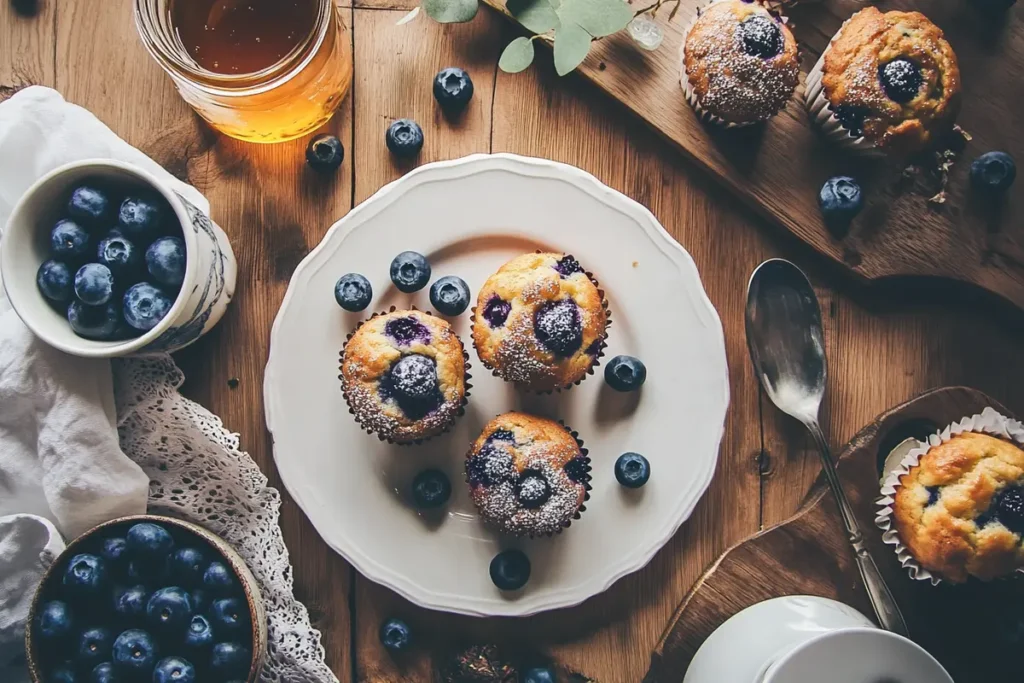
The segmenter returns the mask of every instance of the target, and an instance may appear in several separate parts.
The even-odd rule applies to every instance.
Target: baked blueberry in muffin
[[[472,499],[483,519],[503,532],[520,536],[552,535],[569,526],[573,519],[578,519],[589,496],[591,466],[587,452],[574,434],[561,424],[548,419],[517,412],[510,412],[499,416],[486,425],[468,453],[465,468]]]
[[[893,516],[899,539],[920,566],[952,583],[962,583],[972,576],[985,581],[1010,575],[1024,566],[1024,451],[1009,441],[982,433],[964,432],[928,450],[900,481],[893,502]]]
[[[350,337],[342,354],[340,377],[345,398],[354,417],[368,432],[375,433],[383,440],[404,444],[420,441],[446,430],[463,411],[467,395],[468,365],[462,343],[446,321],[416,310],[393,310],[373,317],[361,324]]]
[[[603,295],[592,278],[573,257],[557,253],[535,253],[516,257],[503,266],[485,282],[479,293],[473,321],[473,341],[482,362],[498,376],[530,391],[542,392],[568,387],[581,381],[597,364],[606,338],[609,316]]]

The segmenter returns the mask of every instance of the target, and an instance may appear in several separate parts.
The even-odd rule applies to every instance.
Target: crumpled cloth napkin
[[[22,680],[26,675],[21,661],[25,621],[34,585],[64,545],[60,536],[71,539],[106,519],[146,512],[149,481],[141,468],[126,456],[119,446],[110,361],[69,356],[36,339],[11,308],[4,293],[0,291],[0,681]],[[0,104],[0,231],[21,195],[41,176],[68,162],[92,158],[112,158],[138,165],[166,182],[206,213],[210,204],[196,189],[177,180],[151,159],[119,138],[90,112],[67,102],[53,89],[32,86]]]

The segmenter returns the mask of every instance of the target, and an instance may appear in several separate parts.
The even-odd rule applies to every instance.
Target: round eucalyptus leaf
[[[525,37],[519,37],[510,42],[500,56],[498,65],[501,70],[510,73],[518,73],[528,68],[534,59],[535,52],[533,41]]]
[[[572,22],[586,30],[591,36],[598,38],[610,35],[624,29],[634,17],[633,9],[624,0],[564,0],[558,9],[557,14],[563,22]]]
[[[586,57],[591,46],[592,38],[591,34],[577,24],[567,21],[563,19],[559,29],[555,32],[554,49],[554,65],[559,76],[563,76],[575,69]]]
[[[545,33],[557,27],[559,22],[555,9],[549,0],[507,0],[506,8],[520,24],[530,31],[538,34]]]
[[[429,16],[440,23],[460,23],[467,22],[473,19],[477,13],[479,6],[478,0],[423,0],[422,7]]]

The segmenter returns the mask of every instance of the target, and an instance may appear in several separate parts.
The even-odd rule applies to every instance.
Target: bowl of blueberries
[[[46,572],[32,602],[26,634],[26,656],[32,683],[193,683],[197,681],[250,682],[257,680],[267,646],[266,616],[257,583],[241,557],[226,542],[201,527],[178,519],[149,515],[116,519],[98,526],[71,542]]]
[[[196,340],[221,318],[233,294],[237,269],[228,238],[204,213],[142,168],[112,160],[90,160],[64,165],[43,177],[28,190],[15,207],[4,230],[0,250],[0,270],[11,306],[35,335],[52,346],[77,356],[108,357],[179,349]]]

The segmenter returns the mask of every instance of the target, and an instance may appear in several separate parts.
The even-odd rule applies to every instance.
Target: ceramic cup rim
[[[940,662],[930,653],[921,646],[908,638],[881,628],[864,626],[856,626],[827,631],[800,643],[767,666],[759,679],[759,683],[775,683],[776,675],[782,667],[809,648],[825,641],[848,636],[852,634],[864,634],[892,639],[904,645],[908,645],[921,653],[924,657],[932,662],[938,670],[943,672],[946,677],[946,681],[938,681],[934,683],[954,683],[952,678]]]
[[[191,229],[191,219],[181,199],[174,191],[148,171],[131,163],[113,159],[91,158],[64,164],[43,175],[25,191],[13,208],[0,238],[0,274],[8,299],[18,316],[36,336],[51,346],[72,355],[94,358],[107,358],[123,356],[141,350],[156,340],[178,320],[187,304],[190,290],[197,277],[198,263],[198,242],[195,231]],[[28,210],[35,196],[47,188],[65,183],[68,176],[75,174],[77,180],[88,175],[88,169],[96,170],[98,176],[102,171],[111,169],[131,176],[160,195],[169,203],[181,227],[182,236],[186,249],[186,268],[183,282],[171,309],[154,328],[135,338],[116,343],[97,341],[76,337],[73,344],[46,334],[36,317],[40,306],[49,308],[33,281],[30,286],[12,287],[7,285],[14,261],[19,256],[9,247],[16,231],[38,230]]]

